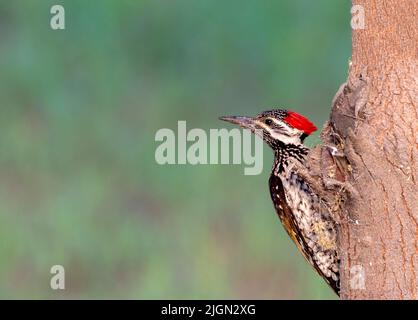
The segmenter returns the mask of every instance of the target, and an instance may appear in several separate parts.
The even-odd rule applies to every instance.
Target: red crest
[[[306,118],[296,112],[288,111],[286,116],[283,120],[292,127],[302,131],[306,134],[309,135],[315,131],[317,130],[316,126],[310,121]]]

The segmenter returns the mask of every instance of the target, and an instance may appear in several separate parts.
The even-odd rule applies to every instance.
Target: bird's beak
[[[221,117],[218,119],[225,121],[241,126],[243,128],[252,130],[252,131],[256,129],[255,124],[253,118],[249,117],[241,116],[223,116],[225,117]]]

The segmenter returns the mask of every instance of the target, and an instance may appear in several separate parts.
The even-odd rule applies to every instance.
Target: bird
[[[283,109],[275,109],[262,112],[254,117],[240,116],[224,116],[219,119],[239,126],[252,132],[261,137],[266,144],[273,150],[274,160],[269,180],[269,191],[276,212],[285,230],[305,258],[328,284],[339,297],[340,281],[339,268],[340,262],[337,244],[337,224],[329,212],[324,206],[320,196],[309,182],[295,168],[296,163],[303,166],[306,164],[306,159],[310,149],[303,144],[305,139],[317,130],[316,126],[307,118],[296,112]]]

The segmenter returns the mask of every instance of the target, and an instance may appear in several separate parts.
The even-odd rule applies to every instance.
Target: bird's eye
[[[271,119],[267,119],[263,122],[265,122],[265,124],[270,126],[273,122]]]

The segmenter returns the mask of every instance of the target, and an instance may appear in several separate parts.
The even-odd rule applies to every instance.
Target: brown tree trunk
[[[336,146],[332,159],[323,156],[322,167],[328,175],[342,182],[337,189],[346,195],[337,200],[340,224],[341,280],[341,298],[346,299],[418,299],[418,183],[417,179],[418,159],[418,0],[353,0],[353,5],[360,5],[364,10],[364,29],[352,29],[352,59],[347,83],[343,85],[335,97],[330,122],[323,132],[324,143]],[[329,171],[334,166],[331,176]]]

